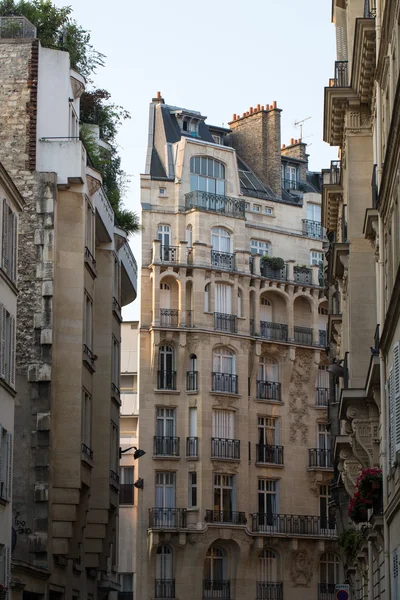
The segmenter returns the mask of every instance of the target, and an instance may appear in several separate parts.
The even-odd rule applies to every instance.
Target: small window
[[[259,212],[257,213],[261,212],[261,206],[257,204],[253,204],[253,212]]]
[[[265,209],[265,214],[270,215],[274,214],[273,213],[273,209],[270,207],[266,206]]]
[[[311,251],[310,254],[310,265],[321,265],[323,262],[323,253],[321,252],[315,251]]]
[[[185,120],[184,119],[182,126],[183,131],[188,131],[188,122]]]
[[[164,187],[160,187],[159,190],[159,195],[166,195],[166,188]]]
[[[253,254],[270,255],[271,253],[270,243],[261,240],[257,240],[253,239],[250,242],[250,250],[251,254]]]
[[[11,501],[12,487],[12,434],[0,425],[0,497],[2,500]]]
[[[189,508],[193,508],[197,507],[197,473],[195,472],[190,472],[189,475],[189,493],[188,504]]]
[[[213,139],[216,144],[221,144],[221,136],[217,135],[212,135]]]
[[[249,210],[250,208],[250,203],[246,202],[245,203],[245,210]]]

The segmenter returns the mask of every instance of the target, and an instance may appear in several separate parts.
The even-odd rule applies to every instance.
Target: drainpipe
[[[391,598],[390,559],[389,530],[386,517],[387,500],[388,496],[387,469],[387,445],[388,441],[386,438],[387,429],[386,406],[386,366],[385,359],[381,349],[380,354],[380,417],[382,426],[381,431],[381,445],[380,452],[382,472],[382,486],[384,513],[384,563],[385,585],[385,594],[387,598]],[[379,283],[377,299],[380,328],[381,333],[385,317],[384,302],[384,231],[383,220],[379,214]],[[377,172],[377,183],[379,191],[381,181],[382,171],[381,136],[381,120],[382,116],[381,97],[381,88],[379,82],[376,82],[376,114],[375,141]],[[376,18],[375,22],[376,30],[376,65],[378,62],[379,52],[381,40],[381,0],[376,0]]]

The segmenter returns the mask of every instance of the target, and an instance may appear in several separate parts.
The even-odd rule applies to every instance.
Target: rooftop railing
[[[333,87],[341,87],[341,88],[349,86],[348,67],[348,61],[335,61],[335,70],[334,83]]]
[[[341,161],[339,160],[334,160],[336,161],[331,161],[330,166],[330,179],[329,183],[333,185],[338,185],[340,184],[341,172]]]
[[[33,39],[37,37],[37,32],[36,28],[29,20],[22,16],[0,16],[0,39],[17,39],[28,38]]]

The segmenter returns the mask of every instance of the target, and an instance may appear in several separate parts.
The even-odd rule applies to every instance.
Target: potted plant
[[[357,488],[364,499],[368,499],[372,500],[373,495],[378,495],[381,489],[382,483],[382,471],[378,468],[374,467],[372,468],[363,469],[356,482]]]
[[[270,277],[278,279],[282,279],[282,272],[285,267],[285,261],[280,257],[272,257],[267,255],[261,256],[262,272],[263,276]]]
[[[8,587],[7,587],[2,584],[0,584],[0,600],[5,600],[7,597],[8,591]]]
[[[370,503],[363,498],[362,498],[359,490],[358,489],[349,503],[348,510],[348,515],[351,520],[356,524],[363,523],[367,521],[367,510]]]
[[[339,536],[338,541],[339,545],[342,549],[346,559],[346,562],[351,563],[356,559],[358,553],[362,546],[364,540],[364,536],[362,532],[357,530],[353,528],[350,528],[343,531]]]
[[[298,265],[294,266],[294,272],[309,273],[310,269],[308,266],[303,264],[304,265]]]

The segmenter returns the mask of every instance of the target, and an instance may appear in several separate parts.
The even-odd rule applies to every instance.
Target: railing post
[[[261,255],[259,254],[254,254],[252,255],[253,259],[253,274],[259,276],[261,275]]]
[[[152,262],[158,265],[161,261],[160,255],[161,249],[161,241],[157,239],[154,239],[152,243],[152,251],[153,253],[151,261]]]
[[[320,266],[318,265],[312,265],[311,270],[312,268],[312,285],[317,286],[319,286],[319,272]]]

